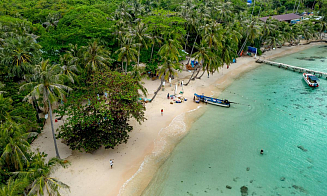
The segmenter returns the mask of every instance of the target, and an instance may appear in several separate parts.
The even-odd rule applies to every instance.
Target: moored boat
[[[319,80],[315,75],[306,73],[303,73],[303,77],[306,83],[311,87],[318,87],[319,85],[318,80]]]
[[[202,101],[202,102],[211,104],[223,107],[230,107],[230,105],[231,101],[230,103],[229,101],[225,99],[225,100],[214,98],[202,95],[199,95],[195,93],[194,95],[194,99],[196,102],[195,98],[196,96],[197,100]]]

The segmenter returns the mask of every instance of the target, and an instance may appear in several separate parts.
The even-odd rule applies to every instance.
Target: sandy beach
[[[57,141],[61,158],[69,160],[71,164],[66,168],[60,168],[53,172],[52,176],[65,183],[70,186],[70,191],[61,190],[63,196],[93,196],[140,195],[142,191],[147,186],[156,170],[173,149],[174,145],[168,145],[177,143],[187,132],[189,124],[184,122],[185,114],[189,111],[194,110],[205,105],[193,103],[193,93],[209,95],[217,95],[232,83],[236,78],[262,64],[254,63],[257,59],[253,57],[244,56],[237,59],[237,63],[231,64],[228,70],[226,66],[219,71],[215,73],[208,78],[206,73],[202,78],[191,81],[188,86],[183,86],[184,96],[189,101],[179,104],[170,104],[170,100],[167,99],[167,93],[172,94],[174,93],[175,84],[180,84],[181,81],[187,82],[193,72],[185,71],[179,72],[177,77],[172,81],[172,87],[167,81],[164,91],[160,91],[152,103],[146,103],[145,117],[148,119],[140,125],[134,121],[131,122],[134,128],[130,134],[130,138],[127,144],[122,144],[114,149],[106,149],[102,148],[91,154],[87,153],[70,150],[60,139]],[[37,148],[48,154],[48,158],[54,157],[55,154],[49,118],[43,131],[31,145],[34,152]],[[270,59],[297,52],[323,43],[313,43],[313,44],[279,48],[264,53],[260,58],[263,59]],[[155,81],[144,79],[144,86],[148,89],[148,94],[147,98],[151,98],[159,85],[160,79]],[[54,123],[55,129],[63,124],[64,119]],[[110,169],[109,159],[114,159],[114,164],[112,169]],[[159,164],[148,164],[149,160]],[[182,90],[182,86],[178,85],[178,91]],[[161,109],[165,110],[161,116]],[[172,143],[168,140],[174,140]]]

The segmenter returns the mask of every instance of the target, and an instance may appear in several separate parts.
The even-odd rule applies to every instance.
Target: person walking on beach
[[[167,99],[169,99],[169,92],[167,95]]]
[[[161,116],[163,116],[163,109],[161,109]]]
[[[110,159],[110,164],[112,170],[113,164],[113,159]]]

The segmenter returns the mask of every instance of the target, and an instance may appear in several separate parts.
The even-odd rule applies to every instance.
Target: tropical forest
[[[135,120],[139,123],[146,121],[144,104],[139,101],[139,97],[147,97],[148,93],[142,81],[154,77],[166,82],[170,76],[176,76],[186,66],[179,61],[194,58],[200,62],[185,85],[197,82],[205,73],[212,74],[219,71],[221,67],[229,65],[249,46],[258,47],[258,55],[276,48],[292,46],[321,39],[327,28],[327,0],[182,0],[49,0],[1,0],[0,5],[0,196],[33,195],[61,195],[59,189],[69,189],[68,182],[60,181],[53,177],[52,173],[56,168],[69,166],[69,161],[61,158],[56,139],[61,138],[71,149],[87,153],[92,153],[101,148],[112,149],[120,144],[128,142],[129,134],[133,129],[130,120]],[[41,132],[46,122],[51,123],[53,147],[56,151],[56,157],[49,157],[42,149],[32,150],[30,146]],[[268,16],[287,14],[305,14],[306,19],[293,24],[275,19]],[[65,120],[58,130],[53,129],[54,120],[59,120],[65,116]],[[161,83],[148,104],[152,104],[163,83]],[[263,17],[269,17],[265,22],[259,19]]]

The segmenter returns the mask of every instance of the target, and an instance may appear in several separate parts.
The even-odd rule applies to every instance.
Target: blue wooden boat
[[[198,101],[200,101],[211,104],[220,106],[225,107],[230,107],[230,105],[231,101],[230,103],[229,101],[225,99],[223,100],[219,99],[206,96],[202,95],[199,95],[195,93],[194,96],[194,101],[196,101],[195,99],[196,97]]]

